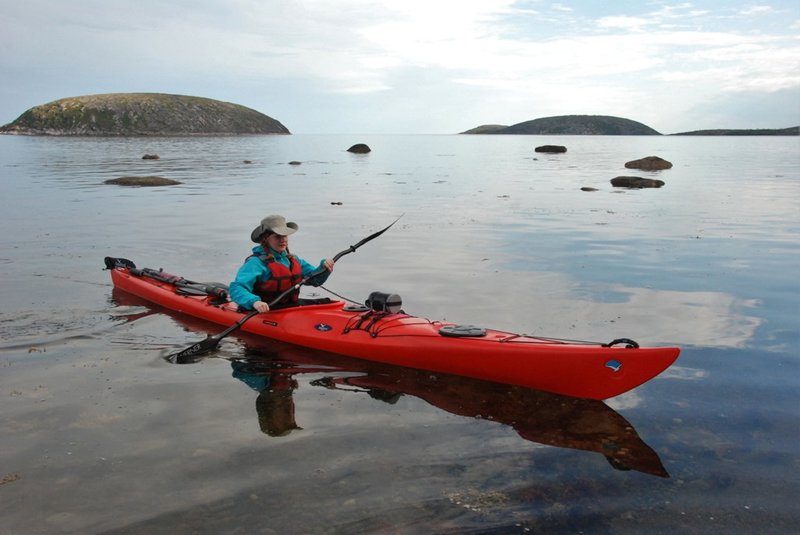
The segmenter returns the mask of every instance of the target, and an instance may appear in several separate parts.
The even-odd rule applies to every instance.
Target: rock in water
[[[625,163],[625,168],[645,170],[649,171],[670,169],[673,165],[672,163],[657,156],[649,156],[647,157]]]
[[[127,186],[151,187],[158,186],[162,186],[179,185],[181,182],[163,177],[157,176],[126,176],[104,181],[104,184]]]
[[[371,150],[369,146],[363,143],[359,143],[352,146],[348,149],[347,148],[348,152],[360,154],[365,154],[371,152]]]
[[[613,187],[624,187],[636,189],[647,188],[659,188],[665,185],[665,181],[639,177],[625,176],[620,176],[610,180]]]
[[[535,152],[540,153],[566,153],[568,149],[564,146],[552,145],[542,145],[544,146],[539,146],[535,148]]]

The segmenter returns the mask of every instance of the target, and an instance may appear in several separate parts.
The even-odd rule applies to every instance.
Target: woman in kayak
[[[299,230],[295,222],[287,222],[282,215],[268,215],[251,233],[251,240],[259,245],[252,249],[252,254],[245,261],[238,271],[235,279],[230,285],[229,292],[231,299],[243,309],[264,312],[268,311],[270,302],[319,268],[325,267],[325,271],[306,283],[317,287],[324,283],[333,269],[334,264],[333,260],[323,259],[317,267],[288,252],[288,236]],[[275,305],[285,306],[297,303],[300,289],[296,288]]]

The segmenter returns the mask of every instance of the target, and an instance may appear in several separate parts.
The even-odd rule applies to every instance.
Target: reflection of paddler
[[[295,422],[295,409],[293,397],[293,391],[298,386],[291,374],[272,371],[267,373],[248,366],[246,361],[232,361],[233,377],[237,378],[259,393],[256,402],[256,410],[261,431],[273,437],[287,436],[292,430],[301,429]]]

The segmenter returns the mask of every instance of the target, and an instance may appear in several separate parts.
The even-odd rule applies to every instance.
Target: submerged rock
[[[104,181],[104,184],[127,186],[138,186],[143,187],[162,186],[179,185],[181,182],[163,177],[157,176],[126,176]]]
[[[665,185],[665,181],[640,177],[627,176],[619,176],[611,180],[612,187],[623,187],[639,189],[644,188],[659,188]]]

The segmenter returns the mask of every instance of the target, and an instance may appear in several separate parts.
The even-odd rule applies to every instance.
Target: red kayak
[[[630,339],[621,339],[605,344],[558,340],[427,319],[406,314],[392,301],[396,296],[378,295],[369,299],[371,307],[335,300],[317,300],[260,314],[240,326],[242,330],[253,334],[318,350],[399,366],[444,373],[521,386],[580,398],[607,399],[631,390],[657,376],[677,359],[681,349],[674,347],[641,348]],[[245,316],[227,297],[226,287],[220,284],[195,282],[157,270],[136,268],[132,262],[122,259],[107,258],[106,263],[116,288],[163,307],[224,326],[233,325]]]

